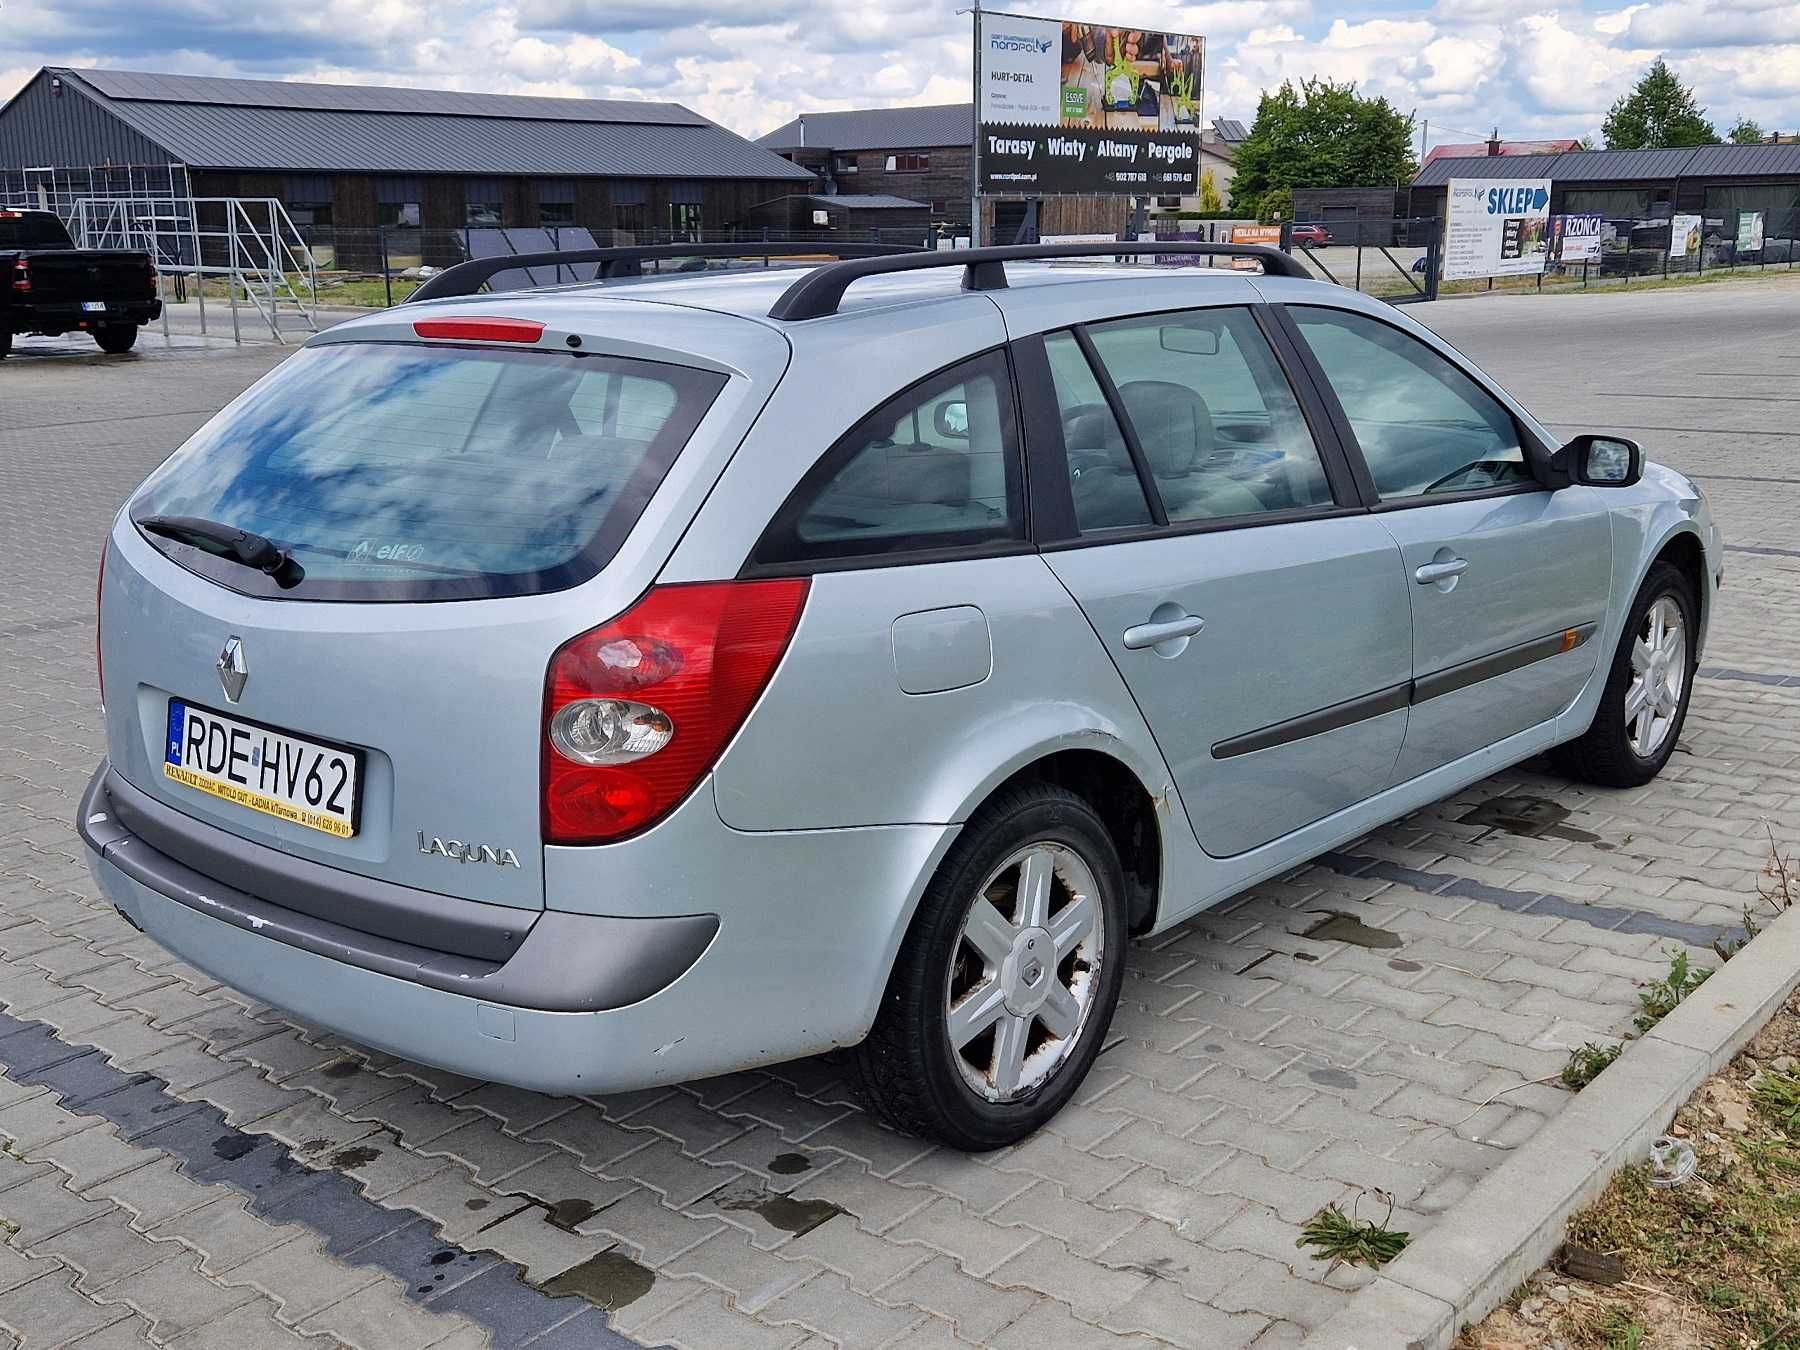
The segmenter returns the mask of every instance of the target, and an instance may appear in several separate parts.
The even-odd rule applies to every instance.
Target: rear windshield
[[[70,236],[56,216],[46,213],[12,213],[0,212],[0,249],[60,248],[65,249],[72,247]]]
[[[607,355],[360,343],[303,349],[198,432],[148,481],[131,506],[135,522],[152,515],[196,517],[265,536],[289,552],[305,576],[289,585],[197,547],[146,532],[146,539],[183,565],[238,591],[287,599],[402,601],[478,598],[552,591],[585,581],[608,563],[726,380],[722,375],[674,365]]]

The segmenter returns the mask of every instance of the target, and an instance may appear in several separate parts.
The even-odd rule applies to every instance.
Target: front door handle
[[[1428,585],[1458,577],[1469,568],[1469,560],[1459,557],[1455,557],[1447,561],[1429,563],[1419,566],[1415,572],[1415,581],[1421,585]]]
[[[1122,642],[1127,649],[1137,650],[1192,637],[1201,632],[1206,622],[1201,616],[1184,614],[1178,617],[1135,625],[1124,632]]]

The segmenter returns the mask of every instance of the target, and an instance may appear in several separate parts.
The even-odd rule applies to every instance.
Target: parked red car
[[[1315,223],[1295,223],[1291,230],[1291,239],[1294,244],[1301,244],[1313,247],[1324,247],[1332,242],[1331,236],[1322,225]]]

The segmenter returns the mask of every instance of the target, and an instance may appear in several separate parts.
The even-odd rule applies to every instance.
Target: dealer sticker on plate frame
[[[305,738],[215,711],[177,698],[169,699],[163,771],[173,781],[245,807],[340,838],[353,838],[359,826],[362,753],[352,748]]]

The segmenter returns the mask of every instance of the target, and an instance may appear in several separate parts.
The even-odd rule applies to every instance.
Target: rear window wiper
[[[210,554],[269,575],[283,588],[294,586],[304,578],[304,570],[291,555],[265,536],[227,524],[200,517],[164,515],[148,515],[134,522],[141,530],[198,548]]]

